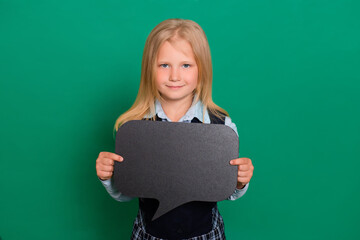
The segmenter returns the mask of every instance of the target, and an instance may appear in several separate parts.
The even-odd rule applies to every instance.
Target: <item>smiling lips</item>
[[[166,86],[172,89],[177,89],[182,87],[184,86]]]

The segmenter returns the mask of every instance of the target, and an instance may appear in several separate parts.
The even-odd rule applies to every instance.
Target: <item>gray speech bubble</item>
[[[121,163],[115,161],[113,179],[115,188],[127,196],[145,198],[153,198],[159,200],[159,206],[152,220],[157,218],[176,207],[188,202],[197,201],[218,202],[226,199],[234,192],[237,182],[237,167],[230,165],[229,161],[239,157],[239,142],[236,133],[229,127],[225,125],[213,124],[169,122],[134,120],[126,123],[120,127],[116,135],[115,152],[125,158]]]

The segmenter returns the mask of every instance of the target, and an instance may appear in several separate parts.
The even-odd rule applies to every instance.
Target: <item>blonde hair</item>
[[[155,115],[155,98],[162,99],[158,91],[155,84],[157,55],[160,47],[166,41],[172,42],[181,39],[187,40],[191,44],[194,54],[196,63],[198,67],[198,82],[195,91],[196,97],[195,102],[201,100],[204,106],[204,111],[206,108],[218,117],[223,118],[229,114],[226,111],[215,104],[212,100],[212,79],[213,75],[212,68],[212,64],[209,45],[205,34],[203,30],[198,24],[193,21],[189,20],[174,18],[176,19],[168,19],[158,24],[150,33],[146,41],[143,53],[140,84],[136,100],[129,110],[122,114],[115,122],[114,129],[117,131],[120,126],[130,120],[142,120],[146,114]],[[154,116],[151,120],[156,120]]]

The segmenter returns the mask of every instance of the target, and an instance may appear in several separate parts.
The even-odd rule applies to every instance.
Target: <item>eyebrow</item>
[[[185,63],[194,63],[194,61],[188,60],[184,61],[179,62],[182,64]],[[163,60],[159,60],[156,62],[161,63],[167,63],[171,61]]]

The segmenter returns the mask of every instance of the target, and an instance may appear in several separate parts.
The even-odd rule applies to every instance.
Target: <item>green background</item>
[[[240,157],[251,157],[255,168],[248,192],[240,200],[220,202],[220,209],[225,221],[226,234],[229,239],[360,239],[359,221],[360,217],[360,161],[360,82],[360,2],[347,0],[281,0],[206,1],[201,0],[166,1],[160,0],[143,1],[85,0],[39,1],[0,0],[0,101],[1,105],[0,140],[0,236],[1,240],[22,239],[129,239],[137,208],[137,201],[122,203],[112,200],[96,177],[95,162],[100,151],[114,151],[113,125],[117,117],[132,105],[139,85],[142,53],[146,38],[152,29],[163,20],[176,17],[194,20],[202,26],[207,35],[212,53],[214,71],[213,100],[229,112],[238,129],[240,140]]]

